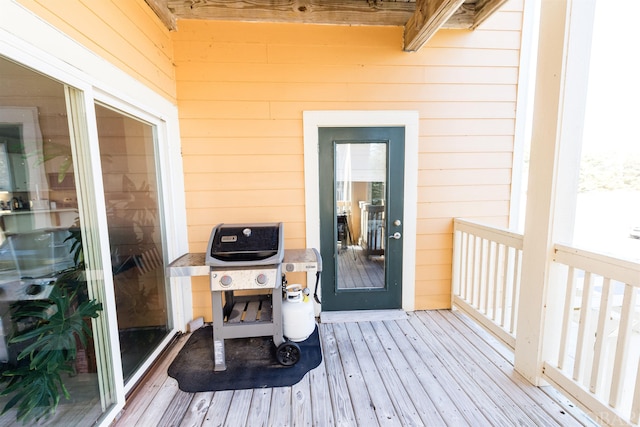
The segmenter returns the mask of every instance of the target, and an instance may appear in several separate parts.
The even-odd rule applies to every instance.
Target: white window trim
[[[418,146],[418,134],[419,116],[417,111],[354,111],[307,111],[303,112],[304,136],[305,203],[306,209],[306,247],[320,248],[319,178],[318,151],[318,127],[385,127],[396,126],[405,128],[405,157],[404,212],[402,308],[407,311],[413,311],[415,307],[415,278],[417,223]],[[308,283],[312,283],[313,277],[308,277]]]

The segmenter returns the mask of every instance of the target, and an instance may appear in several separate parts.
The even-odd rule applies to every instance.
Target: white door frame
[[[304,138],[305,203],[306,209],[306,247],[320,248],[319,180],[318,149],[318,128],[323,127],[403,127],[405,131],[404,219],[402,286],[402,308],[406,311],[413,311],[415,307],[415,276],[416,254],[417,214],[418,138],[419,115],[417,111],[307,111],[303,112]],[[311,273],[308,278],[308,283],[314,283],[315,279]]]

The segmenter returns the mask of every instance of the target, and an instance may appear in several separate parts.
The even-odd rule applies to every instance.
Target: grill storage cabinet
[[[384,215],[385,205],[374,205],[367,203],[361,203],[361,244],[366,256],[375,255],[384,255]]]
[[[247,224],[239,226],[218,225],[212,232],[207,253],[185,254],[170,264],[167,270],[168,276],[209,276],[211,285],[214,362],[214,369],[219,372],[226,369],[224,339],[266,336],[272,336],[278,360],[282,365],[294,365],[300,357],[298,345],[283,338],[282,311],[282,264],[286,272],[321,271],[320,257],[315,249],[306,249],[285,251],[283,247],[282,224]],[[235,291],[243,291],[241,296],[236,296]]]

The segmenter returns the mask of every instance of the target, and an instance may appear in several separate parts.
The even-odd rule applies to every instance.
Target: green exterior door
[[[402,299],[402,249],[404,189],[404,127],[359,127],[355,128],[319,128],[320,251],[323,259],[322,286],[322,311],[382,309],[401,309]]]

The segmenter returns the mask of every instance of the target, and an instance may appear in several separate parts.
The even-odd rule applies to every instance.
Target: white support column
[[[556,359],[560,322],[559,305],[563,295],[561,287],[554,279],[557,274],[551,262],[554,242],[570,243],[572,239],[575,211],[590,52],[595,0],[542,0],[540,12],[540,28],[529,179],[523,249],[522,275],[515,355],[515,368],[534,384],[539,384],[543,360]]]

